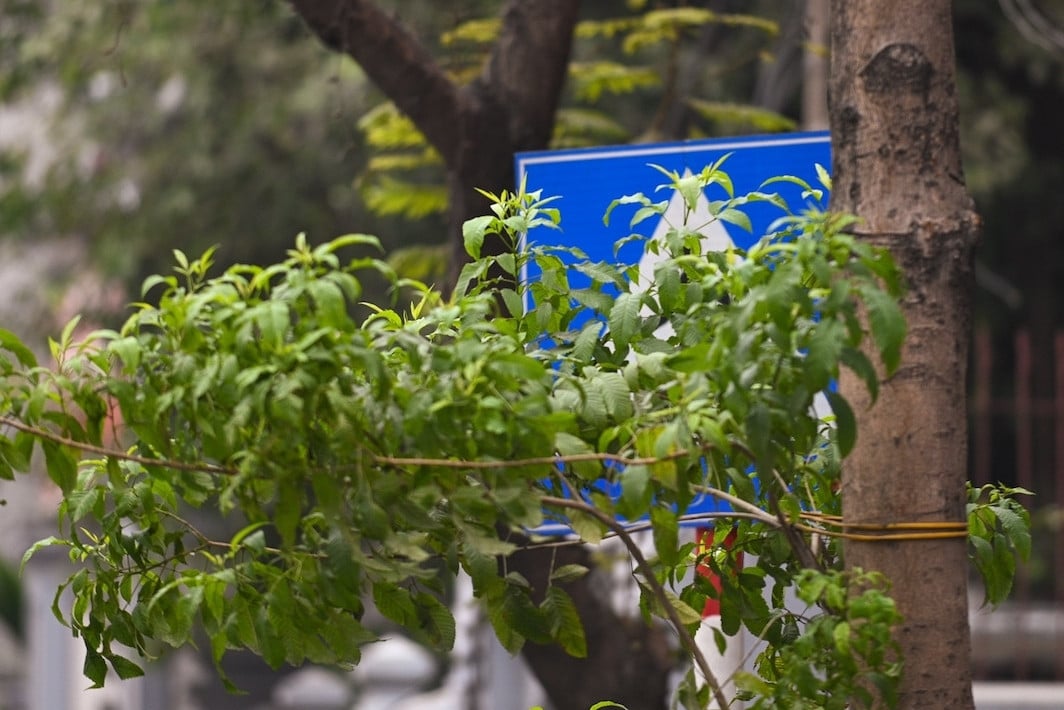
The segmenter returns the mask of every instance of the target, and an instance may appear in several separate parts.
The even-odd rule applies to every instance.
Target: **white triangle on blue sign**
[[[670,229],[684,227],[698,230],[702,235],[701,243],[704,251],[725,251],[735,243],[722,222],[711,213],[708,199],[701,191],[694,210],[684,219],[686,207],[685,200],[679,191],[675,191],[649,240],[663,246],[656,253],[646,248],[639,264],[639,287],[632,290],[639,292],[643,291],[652,283],[655,267],[669,256],[664,248],[664,237]],[[683,177],[688,177],[693,173],[688,169]]]
[[[713,215],[704,192],[700,192],[694,209],[685,218],[686,206],[685,200],[679,191],[675,191],[649,240],[638,264],[639,275],[637,284],[632,284],[632,292],[639,293],[646,291],[653,282],[655,267],[669,257],[664,245],[665,236],[670,229],[686,228],[699,231],[702,236],[701,241],[703,252],[714,251],[723,251],[734,246],[735,243],[722,222]],[[667,322],[654,331],[657,337],[664,339],[675,332]],[[656,251],[649,248],[651,242],[655,242],[660,246]],[[644,315],[650,315],[650,309],[644,306]],[[689,177],[692,173],[688,168],[683,177]]]

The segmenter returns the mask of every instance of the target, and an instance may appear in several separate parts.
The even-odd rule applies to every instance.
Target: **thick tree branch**
[[[292,7],[327,47],[350,56],[359,64],[376,86],[392,100],[399,109],[413,121],[449,165],[454,161],[457,148],[458,126],[453,118],[461,112],[462,97],[458,88],[439,66],[435,59],[398,19],[386,13],[373,0],[289,0]]]
[[[580,4],[578,0],[516,0],[508,3],[503,14],[502,28],[482,78],[491,94],[506,108],[508,115],[508,133],[515,150],[539,149],[548,145],[553,129],[555,113],[566,77],[573,32],[576,24]]]

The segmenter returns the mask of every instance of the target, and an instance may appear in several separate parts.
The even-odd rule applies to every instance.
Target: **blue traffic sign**
[[[602,221],[609,204],[622,196],[643,193],[654,201],[671,200],[659,225],[646,221],[637,226],[644,236],[654,236],[683,221],[683,197],[656,188],[668,180],[652,164],[680,174],[696,173],[729,154],[721,169],[730,176],[736,196],[756,191],[770,178],[786,175],[800,178],[812,186],[820,187],[816,166],[830,167],[830,138],[827,132],[803,133],[552,151],[523,152],[514,156],[517,179],[530,192],[541,190],[543,197],[559,197],[551,206],[561,210],[561,231],[541,227],[527,234],[528,242],[580,248],[590,260],[640,264],[641,278],[652,275],[657,256],[642,253],[642,243],[632,242],[614,254],[614,243],[630,234],[629,222],[638,205],[622,205],[612,212],[608,226]],[[750,233],[735,225],[714,221],[702,238],[706,248],[724,249],[732,245],[745,249],[757,242],[783,213],[769,202],[758,202],[743,206],[753,226]],[[801,186],[780,181],[763,190],[780,194],[796,213],[805,206]],[[725,198],[724,192],[706,195],[691,217],[691,223],[702,224],[708,221],[708,202]],[[728,509],[709,497],[697,500],[685,511],[690,515]],[[567,525],[546,525],[535,532],[553,534],[569,532]],[[571,273],[571,285],[578,287],[582,277]],[[603,481],[598,487],[611,492],[614,486]]]
[[[721,168],[730,176],[737,195],[758,190],[766,179],[782,175],[792,175],[819,186],[815,165],[830,166],[830,139],[827,131],[738,138],[695,140],[682,142],[519,153],[514,157],[518,184],[524,179],[528,191],[542,190],[544,197],[560,197],[552,206],[562,210],[561,232],[542,228],[528,235],[529,240],[580,248],[594,261],[614,261],[613,243],[629,234],[628,222],[638,205],[615,209],[608,226],[603,224],[603,215],[611,202],[620,197],[640,192],[657,201],[669,196],[665,191],[654,193],[666,178],[650,164],[683,174],[687,172],[696,173],[726,155],[731,154]],[[725,234],[710,235],[714,239],[728,238],[735,246],[747,248],[753,245],[781,213],[769,203],[747,205],[753,231],[749,233],[733,225],[717,225]],[[769,189],[785,198],[793,209],[803,204],[800,186],[777,182]],[[707,199],[721,199],[723,194],[711,195]],[[641,246],[632,243],[631,248],[637,253]]]

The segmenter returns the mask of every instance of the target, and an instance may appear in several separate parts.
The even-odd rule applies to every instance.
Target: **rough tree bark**
[[[833,208],[861,216],[858,232],[863,239],[889,248],[904,270],[910,289],[903,306],[910,328],[899,371],[884,383],[874,409],[851,376],[840,383],[858,413],[859,442],[843,471],[843,512],[848,522],[963,521],[967,455],[965,376],[970,321],[973,253],[980,225],[962,178],[950,0],[833,0],[831,10],[831,72],[829,94],[834,162]],[[845,547],[846,566],[883,571],[892,582],[892,593],[905,619],[896,635],[906,662],[899,708],[973,708],[966,584],[967,561],[964,539],[911,542],[848,542]]]
[[[451,261],[451,284],[466,259],[460,228],[467,219],[486,213],[487,203],[474,188],[495,192],[513,188],[513,153],[547,147],[552,133],[556,109],[566,76],[572,38],[580,3],[576,0],[511,0],[504,5],[500,34],[481,74],[468,85],[456,85],[403,23],[370,0],[289,0],[290,4],[326,46],[353,57],[379,89],[409,117],[441,155],[447,168],[449,196],[449,239],[455,253]],[[640,710],[656,710],[666,708],[667,677],[671,662],[661,643],[659,631],[645,628],[641,623],[629,624],[610,609],[588,576],[568,588],[585,622],[589,653],[587,659],[576,661],[557,648],[528,647],[523,654],[558,710],[586,710],[593,702],[608,698]],[[550,550],[526,550],[507,560],[508,569],[517,571],[543,587],[553,558]],[[566,561],[591,565],[585,550],[566,552],[579,558]]]

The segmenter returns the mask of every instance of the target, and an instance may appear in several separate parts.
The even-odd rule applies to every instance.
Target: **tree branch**
[[[453,119],[461,113],[463,99],[458,87],[444,72],[433,57],[413,34],[395,17],[387,14],[372,0],[289,0],[289,4],[326,46],[353,58],[382,92],[387,95],[404,114],[409,117],[449,165],[455,160],[458,143],[458,123]]]
[[[554,125],[554,116],[566,77],[573,34],[580,5],[579,0],[510,0],[504,11],[500,35],[494,46],[490,59],[480,80],[497,101],[507,108],[508,135],[515,150],[541,149],[548,145]]]
[[[621,523],[585,502],[566,498],[544,497],[543,502],[549,505],[576,510],[595,518],[605,525],[620,538],[635,562],[645,581],[677,635],[684,650],[689,653],[694,663],[702,674],[716,702],[721,709],[729,706],[728,699],[724,696],[720,685],[709,666],[708,662],[679,616],[678,612],[669,599],[663,586],[658,580],[652,568],[639,547],[632,539]]]

